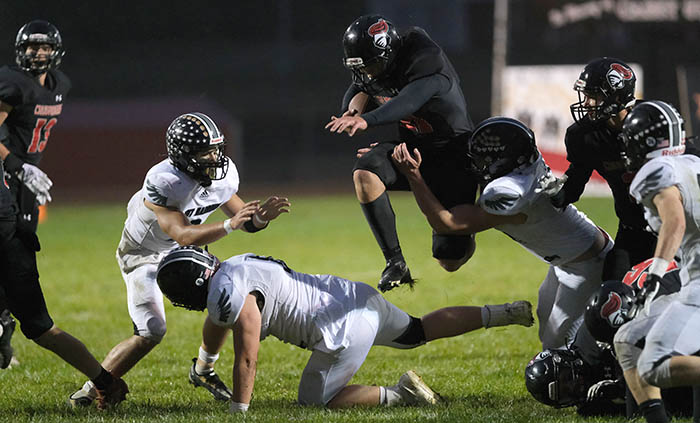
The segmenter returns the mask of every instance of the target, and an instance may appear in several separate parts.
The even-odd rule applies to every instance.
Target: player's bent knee
[[[668,388],[673,386],[671,378],[670,363],[670,356],[667,356],[653,363],[642,358],[639,363],[638,369],[640,377],[648,384],[662,388]]]
[[[448,272],[454,272],[458,270],[465,262],[466,264],[466,260],[449,260],[439,259],[438,261],[441,267]]]
[[[157,344],[161,342],[166,333],[167,329],[165,321],[160,319],[153,318],[146,321],[146,329],[136,329],[134,334],[143,338],[147,340],[152,343]]]
[[[614,343],[614,347],[618,362],[623,371],[626,371],[633,368],[636,368],[642,351],[639,347],[626,342],[620,342],[616,340]]]
[[[378,183],[381,184],[381,181],[377,175],[371,171],[363,169],[356,169],[353,173],[353,182],[356,187],[367,187],[372,186]]]

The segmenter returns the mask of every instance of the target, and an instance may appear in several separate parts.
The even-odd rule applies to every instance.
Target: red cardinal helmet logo
[[[368,34],[373,37],[373,41],[375,46],[381,49],[385,49],[389,46],[390,38],[388,32],[389,27],[387,22],[383,19],[378,19],[380,20],[373,24],[368,28]]]
[[[624,323],[624,319],[621,312],[622,298],[615,292],[611,292],[608,294],[608,298],[601,308],[600,314],[602,318],[606,319],[612,327],[618,327]]]
[[[634,75],[633,71],[629,68],[619,63],[614,63],[610,65],[610,68],[606,75],[609,83],[612,88],[616,90],[625,87],[625,81],[631,80]]]

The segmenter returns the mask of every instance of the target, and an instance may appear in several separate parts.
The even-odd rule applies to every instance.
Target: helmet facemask
[[[30,73],[35,76],[45,73],[51,69],[57,68],[60,64],[65,51],[63,50],[61,37],[56,27],[49,23],[44,21],[32,21],[21,28],[17,35],[15,43],[15,60],[18,66],[23,70]],[[39,55],[38,52],[42,46],[50,46],[51,53]],[[27,51],[30,46],[34,47],[29,52]]]

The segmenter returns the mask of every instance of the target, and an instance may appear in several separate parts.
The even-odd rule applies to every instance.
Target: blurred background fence
[[[564,105],[576,100],[572,86],[582,66],[595,56],[615,56],[635,65],[644,78],[639,91],[645,97],[676,103],[696,129],[700,96],[700,0],[601,0],[579,1],[530,0],[443,0],[277,1],[67,1],[1,0],[0,5],[0,63],[13,63],[15,33],[23,23],[36,18],[49,20],[60,28],[67,53],[60,68],[73,80],[73,87],[46,151],[43,167],[55,181],[56,201],[86,199],[125,201],[141,185],[146,169],[164,157],[164,131],[170,121],[181,113],[198,110],[209,114],[224,128],[231,155],[242,173],[242,190],[264,187],[266,191],[280,191],[285,188],[312,191],[352,190],[351,173],[355,149],[375,140],[395,137],[394,127],[380,128],[353,139],[327,133],[323,128],[331,115],[340,113],[340,102],[351,76],[341,65],[343,31],[358,15],[380,12],[400,27],[415,25],[423,27],[446,51],[460,75],[471,116],[476,122],[491,115],[495,4],[506,5],[505,65],[510,66],[571,65],[558,83],[571,97],[563,99]],[[500,105],[528,104],[534,114],[550,105],[547,95],[535,96],[522,89],[517,72],[504,71]],[[557,118],[544,120],[562,130],[572,121],[565,105]],[[551,68],[538,68],[540,84],[553,74]],[[527,120],[528,114],[518,112],[518,117]],[[560,146],[550,149],[561,154]]]

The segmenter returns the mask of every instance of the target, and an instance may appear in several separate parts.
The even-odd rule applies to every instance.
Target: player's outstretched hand
[[[373,149],[379,143],[375,142],[373,143],[371,143],[369,147],[364,147],[357,150],[356,157],[359,158],[360,158]]]
[[[421,176],[419,168],[422,162],[422,157],[418,149],[414,147],[413,153],[415,157],[411,155],[405,142],[395,146],[392,156],[393,161],[401,173],[410,178],[411,177],[417,178]]]
[[[245,203],[244,205],[234,216],[230,218],[230,222],[231,228],[235,230],[240,229],[244,224],[246,222],[252,219],[253,215],[260,209],[260,200],[255,200]]]
[[[549,170],[545,175],[541,176],[537,182],[537,186],[535,189],[535,193],[542,193],[550,197],[550,200],[555,207],[562,208],[565,204],[565,197],[564,192],[562,189],[568,178],[566,174],[562,175],[562,177],[558,178]]]
[[[283,197],[271,196],[260,206],[257,212],[257,218],[262,221],[266,222],[277,218],[280,214],[284,213],[288,213],[291,205],[287,197]]]
[[[28,163],[22,164],[21,178],[26,187],[33,193],[35,194],[37,202],[42,205],[52,200],[49,191],[53,184],[47,175],[40,169],[38,167]]]
[[[368,126],[366,121],[361,117],[344,113],[344,115],[339,118],[331,115],[331,121],[325,125],[325,129],[327,129],[331,132],[339,133],[346,132],[351,137],[355,135],[358,131],[361,132],[367,129]]]

